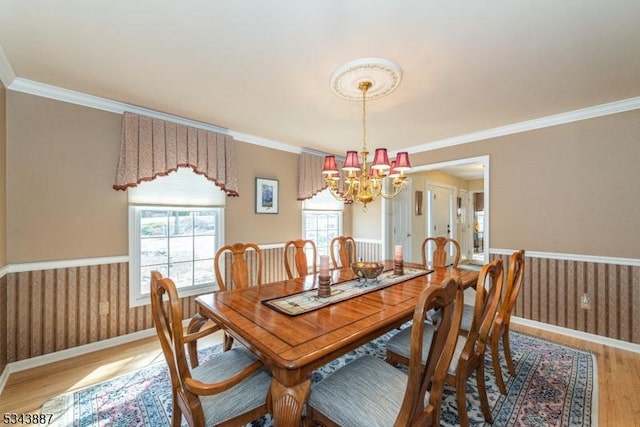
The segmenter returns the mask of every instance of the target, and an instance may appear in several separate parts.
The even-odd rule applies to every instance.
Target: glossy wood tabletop
[[[479,272],[452,268],[436,268],[433,272],[312,311],[294,316],[281,313],[265,305],[263,301],[318,288],[317,274],[239,290],[231,290],[199,296],[196,300],[199,313],[224,326],[228,333],[245,345],[260,358],[273,373],[272,394],[272,412],[277,426],[300,426],[302,406],[307,397],[310,385],[309,374],[315,369],[401,325],[411,319],[418,296],[427,285],[438,284],[448,277],[459,278],[465,287],[475,286]],[[351,268],[332,271],[332,284],[356,278]],[[392,262],[387,262],[387,267],[392,268]],[[420,265],[407,264],[414,268]]]

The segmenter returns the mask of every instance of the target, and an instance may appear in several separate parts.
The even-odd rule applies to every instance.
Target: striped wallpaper
[[[147,329],[153,327],[149,305],[129,308],[128,301],[128,262],[29,271],[10,272],[0,279],[0,372],[9,363]],[[640,344],[640,311],[633,307],[640,307],[640,266],[532,257],[527,257],[524,283],[514,312],[515,316],[637,344]],[[270,245],[264,248],[263,284],[286,278],[283,260],[283,245]],[[357,241],[357,255],[364,260],[380,260],[381,248],[380,241]],[[183,298],[183,310],[187,318],[195,313],[194,297]],[[590,294],[592,308],[586,311],[579,306],[582,293]],[[100,302],[109,302],[109,314],[99,315]],[[492,258],[501,257],[508,263],[508,254],[491,254]]]
[[[513,314],[514,316],[636,344],[640,344],[640,270],[640,265],[627,265],[619,263],[595,262],[525,256],[524,281]],[[591,309],[581,308],[581,300],[584,293],[589,295]],[[501,254],[492,254],[491,259],[501,256],[507,269],[509,255]]]

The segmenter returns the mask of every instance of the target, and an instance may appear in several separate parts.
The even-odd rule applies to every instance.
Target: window
[[[314,241],[319,255],[330,255],[330,243],[332,239],[342,234],[343,215],[344,203],[337,200],[326,189],[317,194],[311,199],[303,201],[303,228],[302,233],[304,239],[309,239]]]
[[[202,293],[214,290],[215,280],[213,261],[216,251],[223,243],[224,208],[219,206],[224,204],[224,192],[203,177],[195,174],[189,169],[179,169],[178,171],[150,182],[141,184],[135,188],[129,189],[129,257],[130,307],[150,303],[150,271],[157,270],[165,277],[170,277],[175,283],[181,297]],[[206,206],[188,206],[195,203]]]

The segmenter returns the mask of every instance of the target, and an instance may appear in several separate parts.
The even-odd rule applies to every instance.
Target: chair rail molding
[[[588,255],[547,252],[529,251],[525,249],[525,256],[531,258],[539,258],[559,260],[575,261],[580,262],[599,263],[619,265],[640,266],[640,259],[616,257],[598,256]],[[510,255],[517,250],[515,249],[506,249],[490,248],[489,253],[497,255]]]
[[[5,267],[7,269],[6,273],[16,273],[34,271],[79,267],[129,262],[129,258],[128,255],[126,256],[100,257],[49,261],[29,263],[11,264]]]

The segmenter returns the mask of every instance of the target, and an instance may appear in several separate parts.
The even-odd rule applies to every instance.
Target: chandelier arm
[[[380,196],[388,200],[394,198],[403,191],[406,187],[406,180],[401,180],[396,182],[394,178],[393,186],[394,190],[392,194],[385,194],[384,192],[380,191]]]
[[[350,200],[349,199],[344,197],[343,195],[339,193],[335,187],[333,187],[329,186],[328,188],[331,195],[336,199],[343,202],[347,202]]]

